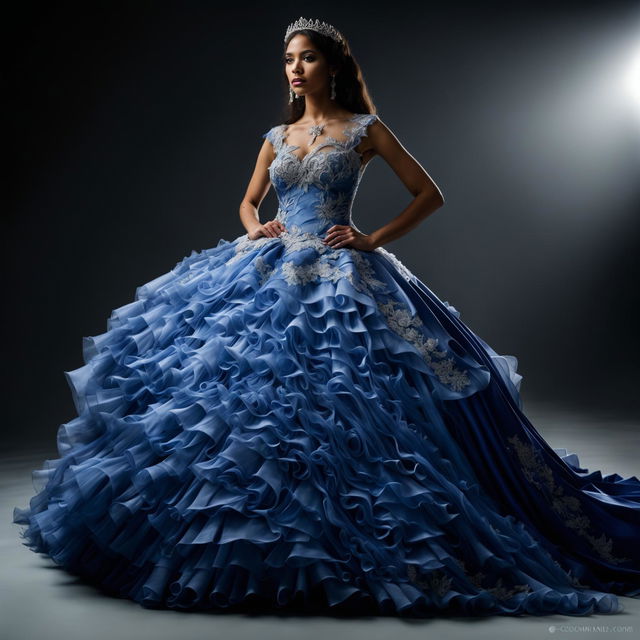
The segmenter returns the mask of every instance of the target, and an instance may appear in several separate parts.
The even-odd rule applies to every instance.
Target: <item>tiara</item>
[[[325,22],[321,22],[317,19],[311,20],[301,17],[299,19],[289,25],[286,31],[284,39],[285,43],[290,34],[295,31],[303,29],[311,29],[331,38],[339,43],[343,43],[343,37],[340,32],[331,25]]]

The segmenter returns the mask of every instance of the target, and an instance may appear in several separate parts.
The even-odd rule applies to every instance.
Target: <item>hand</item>
[[[283,224],[279,221],[273,219],[257,227],[250,232],[248,234],[249,239],[254,240],[262,236],[269,237],[279,237],[280,233],[286,230]]]
[[[335,249],[340,247],[349,246],[356,249],[367,251],[372,251],[374,247],[370,236],[359,231],[348,225],[335,225],[328,229],[325,238],[322,242]]]

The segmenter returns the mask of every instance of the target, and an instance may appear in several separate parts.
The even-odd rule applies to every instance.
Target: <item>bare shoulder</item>
[[[390,127],[382,120],[378,114],[373,114],[377,117],[368,125],[368,136],[371,138],[372,142],[379,141],[383,141],[390,138],[397,139]]]
[[[367,137],[369,142],[369,146],[379,155],[384,157],[403,152],[407,153],[405,148],[390,127],[376,113],[376,118],[369,125],[367,131]]]
[[[375,116],[370,118],[366,126],[366,134],[362,139],[358,146],[357,151],[363,155],[365,160],[369,160],[374,156],[379,154],[384,144],[384,140],[394,135],[381,119],[378,114],[362,114],[366,116]]]

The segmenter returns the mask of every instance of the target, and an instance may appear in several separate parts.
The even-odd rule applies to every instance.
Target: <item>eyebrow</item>
[[[302,54],[310,52],[313,53],[318,53],[314,50],[312,49],[308,49],[303,51],[300,53]],[[293,55],[289,52],[287,52],[286,51],[285,56],[289,55]]]

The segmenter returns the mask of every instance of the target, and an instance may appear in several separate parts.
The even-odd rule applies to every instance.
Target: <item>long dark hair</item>
[[[325,35],[310,29],[300,29],[291,33],[284,44],[282,61],[284,65],[284,54],[291,39],[298,34],[305,34],[314,45],[326,58],[328,65],[337,69],[335,77],[335,102],[352,113],[375,113],[376,109],[370,96],[360,67],[351,52],[345,37],[342,44]],[[284,109],[285,116],[284,123],[291,124],[298,120],[303,114],[305,106],[305,99],[303,95],[289,103],[289,83],[285,72],[283,76],[285,81],[286,101]]]

